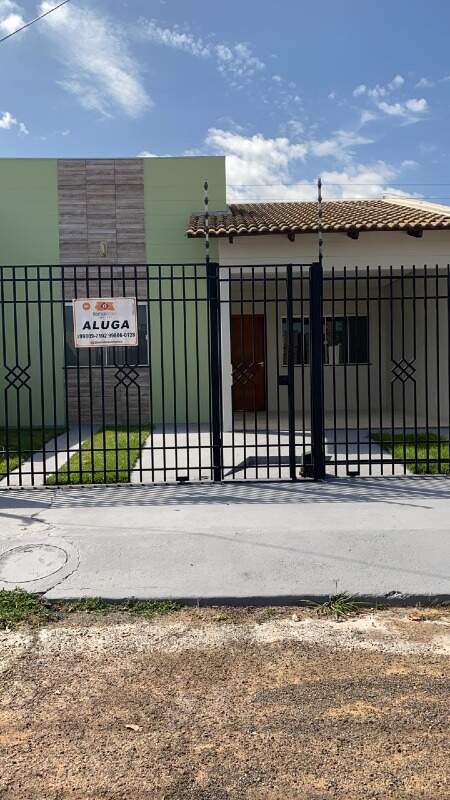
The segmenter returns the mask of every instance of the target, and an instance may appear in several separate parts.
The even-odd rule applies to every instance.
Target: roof
[[[345,200],[327,201],[322,203],[322,231],[327,232],[420,230],[450,229],[450,207],[446,208],[421,201],[412,201],[394,198],[387,200]],[[225,211],[209,212],[209,234],[216,237],[281,233],[307,233],[316,232],[318,228],[318,202],[301,202],[255,203],[230,204]],[[201,213],[191,215],[186,233],[192,238],[205,236],[205,215]]]

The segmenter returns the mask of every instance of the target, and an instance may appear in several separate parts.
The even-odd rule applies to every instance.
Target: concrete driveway
[[[107,598],[176,598],[190,602],[285,603],[308,597],[320,598],[339,591],[402,602],[450,598],[450,480],[445,477],[394,476],[382,478],[339,478],[320,483],[268,483],[135,486],[131,485],[4,490],[0,494],[0,587],[19,585],[31,591],[44,591],[49,598],[100,596]]]

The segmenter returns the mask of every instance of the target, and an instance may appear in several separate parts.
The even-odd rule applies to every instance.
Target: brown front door
[[[231,355],[233,378],[232,394],[233,410],[260,411],[266,408],[265,385],[264,315],[232,315],[231,320]]]

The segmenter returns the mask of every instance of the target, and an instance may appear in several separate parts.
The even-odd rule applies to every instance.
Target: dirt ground
[[[338,622],[293,609],[237,610],[186,610],[147,622],[119,614],[99,615],[77,614],[36,629],[25,628],[0,632],[0,797],[4,800],[247,800],[301,800],[395,798],[442,800],[450,797],[449,717],[450,699],[450,615],[438,611],[398,610],[381,611]]]

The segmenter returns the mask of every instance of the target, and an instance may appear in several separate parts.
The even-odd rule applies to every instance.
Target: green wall
[[[224,209],[226,202],[225,159],[221,157],[186,157],[180,158],[147,158],[144,163],[144,182],[147,259],[150,264],[194,264],[198,266],[173,267],[162,266],[150,268],[149,289],[149,310],[150,358],[152,369],[152,414],[154,423],[207,422],[209,418],[208,315],[205,274],[205,251],[204,240],[187,239],[185,232],[190,214],[204,208],[204,181],[208,181],[209,207],[211,211]],[[211,260],[218,257],[217,242],[212,239],[210,250]]]
[[[0,159],[0,261],[1,265],[59,264],[57,159]]]
[[[1,283],[3,302],[0,313],[0,424],[22,428],[64,425],[64,389],[60,269],[56,266],[51,269],[43,266],[38,269],[35,265],[59,265],[57,169],[57,159],[0,159],[0,247]],[[15,385],[8,387],[5,375],[16,364],[27,369],[30,381],[18,391]],[[15,298],[16,304],[8,302]]]
[[[197,211],[202,211],[204,206],[204,193],[203,184],[206,179],[209,184],[209,210],[223,210],[226,204],[225,157],[181,157],[179,158],[145,158],[144,165],[145,223],[146,229],[147,261],[153,264],[161,262],[169,263],[195,261],[204,262],[204,240],[191,240],[186,237],[185,232],[190,213]],[[210,247],[211,258],[217,258],[217,243],[213,240]]]
[[[0,425],[4,425],[6,412],[9,426],[33,427],[65,425],[64,364],[61,290],[59,257],[57,159],[0,159],[0,258],[3,299],[10,302],[15,296],[17,303],[4,302],[0,315]],[[185,280],[181,280],[182,268],[161,267],[161,284],[156,266],[150,270],[148,321],[150,326],[150,350],[153,391],[152,415],[154,423],[207,420],[209,411],[208,340],[204,241],[188,240],[185,231],[190,213],[203,210],[204,181],[209,180],[209,209],[216,210],[225,208],[225,159],[220,157],[185,157],[179,158],[148,158],[144,160],[144,193],[147,260],[149,264],[198,263],[196,281],[193,267],[185,267]],[[29,370],[29,383],[17,392],[15,387],[7,388],[5,373],[16,363]],[[217,242],[211,241],[211,259],[217,258]],[[36,269],[38,265],[55,265],[50,273],[46,266]],[[3,337],[2,327],[9,333]]]

